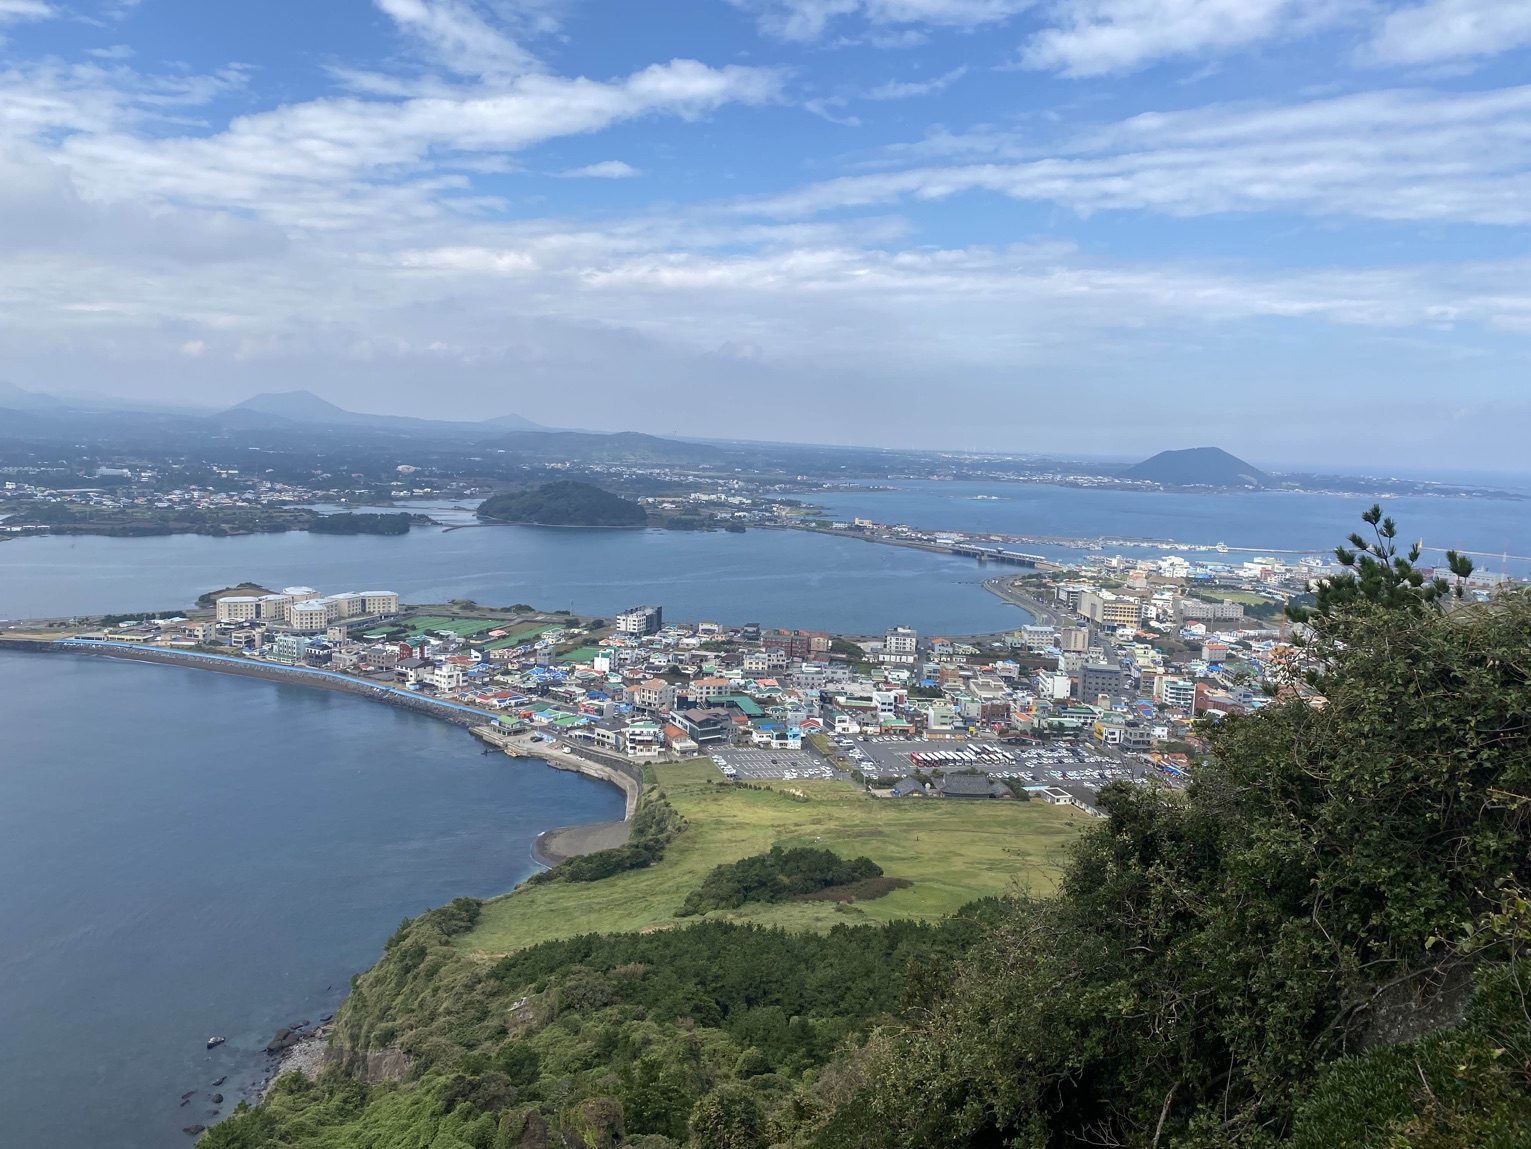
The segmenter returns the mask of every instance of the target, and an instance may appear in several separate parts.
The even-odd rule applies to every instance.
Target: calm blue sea
[[[750,530],[747,534],[580,530],[496,526],[454,530],[418,529],[403,537],[333,537],[298,532],[224,539],[190,535],[137,539],[57,536],[0,542],[0,619],[185,608],[205,591],[252,580],[270,586],[309,585],[328,591],[374,588],[399,591],[406,602],[441,602],[464,597],[490,605],[525,604],[607,615],[639,603],[661,603],[668,617],[873,633],[903,622],[934,633],[977,633],[1013,627],[1027,618],[981,589],[982,572],[973,561],[796,532]]]
[[[1195,494],[1061,487],[1025,483],[913,481],[887,484],[893,490],[832,492],[814,498],[839,519],[858,517],[928,529],[1087,538],[1174,540],[1182,544],[1215,546],[1218,542],[1243,553],[1268,553],[1273,550],[1327,553],[1355,530],[1366,530],[1359,516],[1378,500],[1369,497],[1265,492]],[[1423,540],[1428,549],[1423,562],[1440,562],[1440,552],[1450,547],[1485,552],[1478,565],[1498,571],[1502,553],[1531,556],[1531,499],[1493,498],[1400,497],[1380,501],[1385,513],[1397,521],[1401,540]],[[1078,550],[1040,545],[1026,549],[1064,559],[1079,559]],[[1164,547],[1105,546],[1108,553],[1163,553]],[[1531,574],[1531,563],[1513,559],[1506,564],[1510,574]]]
[[[551,826],[621,818],[623,798],[607,785],[532,762],[487,755],[459,728],[348,696],[204,672],[75,656],[0,654],[0,1145],[10,1148],[164,1149],[189,1144],[183,1126],[208,1123],[255,1085],[267,1062],[260,1050],[278,1026],[333,1012],[354,973],[372,964],[399,920],[462,894],[491,895],[509,889],[532,871],[531,841]],[[204,1040],[217,1033],[227,1045],[208,1052]]]

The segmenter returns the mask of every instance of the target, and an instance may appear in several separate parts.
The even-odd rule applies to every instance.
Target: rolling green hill
[[[641,505],[587,483],[572,481],[560,481],[540,486],[533,490],[499,495],[487,499],[477,510],[478,517],[486,521],[557,526],[615,527],[642,526],[648,519]]]

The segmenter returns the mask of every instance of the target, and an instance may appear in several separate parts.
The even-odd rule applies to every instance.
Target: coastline
[[[413,694],[397,688],[346,677],[335,672],[254,662],[236,657],[77,639],[33,640],[0,638],[0,650],[45,654],[79,654],[141,662],[175,665],[214,672],[261,678],[285,683],[352,694],[468,727],[479,724],[489,724],[493,716],[470,707]]]
[[[262,1081],[255,1095],[256,1105],[264,1102],[275,1082],[286,1073],[298,1071],[313,1080],[327,1059],[330,1038],[336,1029],[332,1021],[321,1025],[277,1055],[276,1064]]]
[[[625,818],[617,821],[554,828],[539,834],[532,844],[532,855],[539,864],[551,868],[570,858],[625,845],[631,836],[631,819]]]
[[[473,707],[414,694],[396,687],[354,679],[335,672],[254,662],[226,656],[78,639],[36,640],[0,638],[0,651],[52,654],[84,654],[144,663],[155,663],[257,678],[310,688],[346,693],[450,723],[473,731],[491,725],[494,716]],[[627,802],[623,820],[582,826],[555,827],[540,834],[533,848],[534,859],[545,865],[544,854],[560,860],[610,846],[596,844],[581,849],[580,831],[593,831],[592,841],[604,842],[616,833],[611,827],[626,827],[633,817],[642,785],[641,768],[623,759],[600,761],[595,751],[552,742],[539,747],[539,753],[528,753],[518,743],[516,757],[529,757],[557,770],[575,772],[621,789]],[[546,839],[550,845],[544,850],[540,845]]]
[[[495,715],[457,703],[418,695],[398,688],[356,679],[330,671],[249,661],[229,656],[81,639],[28,639],[0,638],[0,650],[26,653],[91,655],[144,663],[154,663],[257,678],[310,688],[341,692],[417,713],[475,731],[491,725]],[[561,834],[564,848],[547,850],[561,859],[608,846],[579,850],[573,831],[625,825],[632,820],[642,786],[641,768],[624,759],[600,760],[596,751],[552,742],[538,748],[548,753],[529,754],[517,741],[515,757],[530,757],[554,769],[578,773],[621,789],[626,800],[625,817],[619,822],[597,823],[590,827],[558,827],[542,832],[537,841]],[[510,750],[506,743],[491,741],[490,745]]]
[[[349,694],[407,710],[470,730],[489,725],[494,715],[458,704],[419,696],[391,687],[349,678],[330,672],[244,661],[226,656],[107,643],[89,640],[0,638],[0,653],[93,655],[133,662],[178,666]],[[630,835],[632,819],[642,785],[641,770],[624,761],[609,763],[591,760],[595,755],[557,743],[547,743],[534,755],[521,750],[516,757],[529,757],[553,769],[581,774],[620,789],[626,800],[621,820],[553,827],[536,835],[531,850],[534,862],[549,868],[570,857],[625,844]],[[288,1072],[300,1071],[311,1079],[326,1066],[331,1053],[330,1040],[336,1029],[333,1021],[326,1021],[271,1057],[252,1093],[245,1094],[253,1104],[263,1103],[275,1081]]]

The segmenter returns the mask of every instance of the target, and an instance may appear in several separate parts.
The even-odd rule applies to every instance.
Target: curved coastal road
[[[984,588],[1003,600],[1023,609],[1033,616],[1036,625],[1059,627],[1069,625],[1070,621],[1065,613],[1042,601],[1012,588],[1011,583],[1016,576],[1008,575],[983,580]]]

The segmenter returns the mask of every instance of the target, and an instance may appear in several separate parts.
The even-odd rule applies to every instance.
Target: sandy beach
[[[552,867],[569,858],[623,845],[630,839],[631,821],[622,820],[596,824],[558,828],[547,831],[538,836],[533,845],[533,855],[541,864]]]

